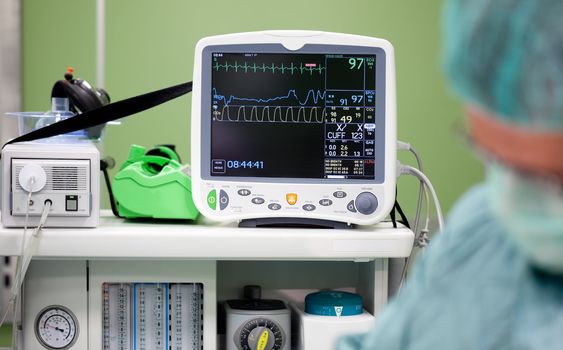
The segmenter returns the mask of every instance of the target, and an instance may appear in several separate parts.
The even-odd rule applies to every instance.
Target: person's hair
[[[443,67],[450,83],[461,98],[497,114],[503,118],[524,125],[541,128],[563,128],[563,0],[447,0],[443,16]]]

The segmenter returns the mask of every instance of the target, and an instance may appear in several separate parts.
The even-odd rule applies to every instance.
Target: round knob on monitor
[[[362,192],[356,197],[355,204],[357,211],[364,215],[368,215],[374,213],[378,206],[378,201],[375,195],[370,192]]]

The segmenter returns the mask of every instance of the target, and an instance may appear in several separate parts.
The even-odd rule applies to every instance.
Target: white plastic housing
[[[369,225],[382,221],[392,209],[395,199],[396,173],[396,91],[394,53],[393,46],[386,40],[362,36],[343,34],[307,31],[267,31],[224,35],[204,38],[197,43],[195,52],[192,100],[191,131],[192,193],[195,205],[204,216],[217,221],[236,221],[245,219],[282,217],[339,221],[350,224]],[[261,182],[255,182],[250,178],[241,178],[236,181],[223,179],[217,176],[211,180],[205,179],[202,173],[202,134],[210,130],[202,130],[202,118],[210,118],[210,113],[206,106],[202,106],[202,94],[211,92],[202,90],[202,78],[204,74],[212,74],[203,70],[202,58],[204,49],[209,46],[241,45],[242,44],[280,44],[287,49],[299,54],[299,49],[308,44],[367,47],[380,48],[385,52],[385,157],[384,165],[376,164],[384,167],[384,179],[382,183],[366,181],[335,183],[319,179],[313,183],[293,179],[285,182],[275,178],[261,178]],[[375,211],[367,215],[348,210],[349,203],[357,203],[358,195],[365,192],[375,195],[378,204]],[[216,208],[212,209],[208,203],[208,195],[215,193]],[[297,195],[297,202],[289,205],[288,196]],[[263,203],[257,205],[251,201],[255,197],[263,198]],[[237,193],[241,190],[249,190],[251,195],[241,196]],[[321,200],[329,200],[333,203],[328,206],[319,205]],[[334,195],[337,191],[347,194],[342,199]],[[282,206],[277,210],[268,209],[269,204]],[[220,200],[224,200],[222,210]]]
[[[29,210],[28,226],[32,227],[38,224],[46,200],[50,200],[52,205],[44,227],[96,227],[99,221],[100,199],[99,175],[100,169],[99,153],[95,145],[90,142],[56,144],[50,143],[29,142],[6,145],[2,151],[2,217],[2,224],[6,227],[22,227],[26,224],[25,219],[26,211]],[[28,191],[24,190],[27,185],[20,182],[34,175],[27,173],[21,176],[23,169],[36,169],[41,168],[44,173],[38,172],[37,178],[46,175],[45,184],[39,191],[33,191],[29,207],[27,207]]]
[[[359,315],[335,317],[337,316],[321,316],[309,314],[303,311],[303,304],[298,304],[290,303],[290,307],[292,311],[292,332],[294,332],[294,340],[293,349],[301,350],[334,349],[339,338],[346,335],[358,334],[367,332],[373,325],[375,317],[365,310]]]

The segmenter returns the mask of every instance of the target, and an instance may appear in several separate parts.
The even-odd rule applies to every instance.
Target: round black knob
[[[362,192],[356,197],[355,204],[357,211],[364,215],[368,215],[374,213],[378,206],[378,201],[375,195],[370,192]]]
[[[243,289],[243,294],[245,299],[261,299],[261,286],[257,285],[245,285]]]

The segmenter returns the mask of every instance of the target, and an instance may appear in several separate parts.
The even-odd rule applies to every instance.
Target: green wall
[[[11,335],[12,329],[11,325],[5,325],[0,328],[0,347],[7,347],[11,345]]]
[[[398,126],[399,139],[412,143],[422,156],[427,174],[433,182],[445,210],[449,209],[456,198],[468,187],[482,178],[482,169],[460,142],[454,129],[463,122],[461,105],[447,92],[439,66],[441,1],[375,0],[326,1],[314,0],[263,1],[253,0],[235,2],[225,0],[205,1],[172,0],[166,1],[142,0],[106,0],[107,37],[106,56],[106,91],[116,100],[186,81],[191,80],[193,65],[193,48],[200,37],[218,34],[269,29],[307,29],[349,33],[386,38],[395,46],[397,74]],[[95,0],[23,0],[23,105],[25,111],[49,109],[49,92],[54,81],[61,78],[67,66],[74,66],[77,75],[95,84]],[[104,145],[105,153],[114,157],[119,164],[125,159],[129,145],[135,143],[150,146],[160,143],[175,143],[183,159],[189,160],[190,97],[182,98],[125,120],[121,126],[109,126]],[[399,199],[410,215],[414,212],[417,182],[412,177],[399,180]],[[399,156],[403,162],[413,162],[409,154]]]

